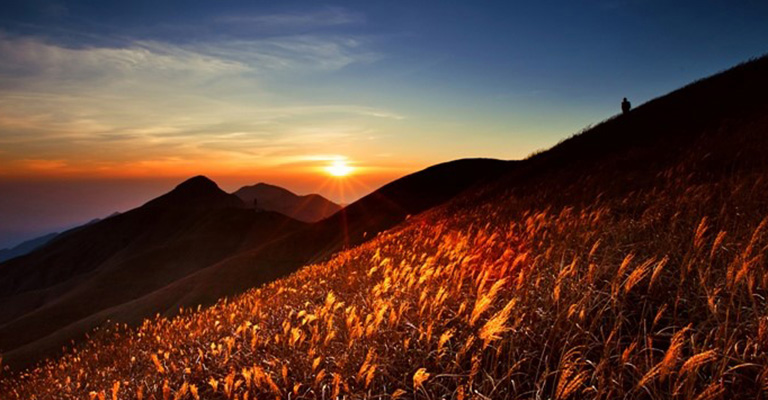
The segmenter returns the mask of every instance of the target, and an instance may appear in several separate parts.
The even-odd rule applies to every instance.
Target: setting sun
[[[325,170],[331,175],[337,177],[343,177],[349,175],[353,171],[353,167],[349,166],[346,161],[342,160],[335,160],[332,164],[325,167]]]

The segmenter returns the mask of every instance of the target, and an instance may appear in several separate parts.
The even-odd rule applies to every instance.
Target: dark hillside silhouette
[[[454,204],[460,208],[492,196],[506,196],[519,195],[525,192],[542,192],[541,202],[554,208],[579,201],[589,205],[597,198],[611,198],[652,186],[657,179],[656,173],[677,163],[695,147],[716,148],[718,152],[701,150],[704,156],[696,162],[698,179],[741,171],[763,170],[768,164],[768,137],[765,133],[768,126],[768,98],[764,94],[768,89],[768,55],[698,81],[634,108],[631,113],[609,119],[519,163],[515,168],[482,191],[457,198]],[[540,189],[552,185],[571,189],[571,194],[567,196]],[[580,193],[575,199],[572,193]]]
[[[325,231],[329,234],[334,234],[339,238],[336,242],[347,246],[359,244],[369,236],[389,228],[402,221],[409,215],[415,215],[436,205],[441,204],[468,189],[475,186],[492,181],[507,172],[515,168],[517,161],[504,161],[492,159],[463,159],[436,165],[419,172],[404,177],[384,186],[378,190],[349,205],[333,216],[317,225],[313,225],[311,229]]]

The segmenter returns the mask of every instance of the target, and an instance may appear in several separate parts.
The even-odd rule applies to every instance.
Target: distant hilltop
[[[245,203],[246,207],[278,212],[300,221],[307,222],[316,222],[326,218],[338,211],[343,207],[318,194],[298,195],[281,187],[264,183],[260,183],[250,186],[245,186],[233,193]]]

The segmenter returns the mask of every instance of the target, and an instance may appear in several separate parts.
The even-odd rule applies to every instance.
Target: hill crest
[[[200,175],[188,179],[178,185],[171,191],[161,196],[146,203],[141,207],[184,208],[241,208],[245,206],[240,199],[233,195],[227,193],[220,189],[218,185],[207,177]]]
[[[298,220],[306,222],[317,222],[332,215],[341,209],[339,205],[318,194],[298,195],[289,190],[279,186],[265,183],[259,183],[249,186],[244,186],[232,193],[242,200],[246,207],[278,212]]]

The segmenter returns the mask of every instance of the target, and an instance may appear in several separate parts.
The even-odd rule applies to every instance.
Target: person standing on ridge
[[[625,96],[622,101],[621,106],[623,114],[627,114],[630,110],[631,108],[631,104],[627,99]]]

